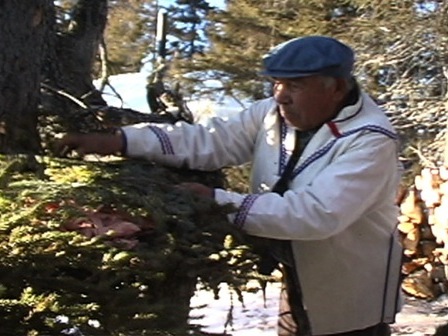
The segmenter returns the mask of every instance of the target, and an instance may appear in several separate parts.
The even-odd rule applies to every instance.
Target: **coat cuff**
[[[217,203],[222,204],[231,204],[238,208],[236,212],[228,215],[229,221],[239,228],[243,228],[245,224],[250,211],[252,207],[256,200],[262,194],[241,194],[220,189],[215,189],[215,199]]]

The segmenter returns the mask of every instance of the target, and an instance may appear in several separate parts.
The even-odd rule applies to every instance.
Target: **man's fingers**
[[[65,134],[67,135],[60,136],[56,141],[54,145],[54,150],[56,154],[62,157],[66,157],[73,151],[75,151],[78,155],[82,156],[84,155],[84,151],[82,147],[82,140],[80,136],[69,134]]]
[[[204,197],[210,198],[214,198],[214,189],[199,183],[191,182],[184,182],[177,185],[178,188],[191,191],[192,192],[197,195]]]

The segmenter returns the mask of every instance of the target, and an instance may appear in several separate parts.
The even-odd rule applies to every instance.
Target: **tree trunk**
[[[5,0],[0,2],[0,153],[37,153],[41,151],[39,136],[37,130],[37,125],[39,94],[39,87],[41,79],[41,72],[44,56],[44,42],[48,29],[49,16],[53,15],[53,0],[23,0],[19,1]]]
[[[107,105],[93,85],[92,80],[92,70],[101,40],[103,35],[107,20],[107,0],[79,0],[73,10],[73,15],[67,32],[58,36],[56,47],[56,54],[61,70],[62,78],[60,83],[68,93],[81,100],[88,105]]]
[[[107,20],[107,0],[78,0],[72,8],[70,20],[65,29],[53,25],[52,33],[47,42],[48,53],[44,69],[44,82],[42,94],[42,112],[44,122],[52,121],[53,116],[61,117],[57,120],[63,128],[59,129],[50,123],[42,126],[51,128],[53,132],[96,129],[101,127],[95,115],[91,113],[91,109],[108,105],[95,88],[92,81],[92,70]]]

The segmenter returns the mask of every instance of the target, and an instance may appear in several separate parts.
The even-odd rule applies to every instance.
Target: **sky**
[[[210,6],[221,8],[224,8],[225,5],[224,0],[209,0],[208,2]]]

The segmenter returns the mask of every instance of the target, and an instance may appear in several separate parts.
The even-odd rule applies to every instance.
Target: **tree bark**
[[[38,153],[41,149],[37,126],[39,95],[39,88],[45,51],[44,42],[48,29],[49,16],[53,14],[53,0],[23,0],[19,1],[5,0],[0,2],[0,152],[5,154],[16,153]]]
[[[98,108],[107,106],[107,104],[93,84],[92,70],[107,21],[107,0],[78,0],[72,7],[69,23],[62,27],[52,26],[52,32],[47,42],[48,53],[44,69],[44,81],[42,93],[42,111],[44,127],[51,130],[45,135],[51,138],[53,133],[69,131],[84,131],[102,128],[97,118],[92,112]],[[55,115],[57,123],[52,125],[48,123]]]
[[[73,10],[73,15],[67,32],[58,36],[56,47],[56,54],[61,69],[62,79],[61,84],[68,93],[81,100],[88,105],[107,105],[92,83],[92,70],[98,50],[105,28],[107,21],[107,0],[79,0]]]

